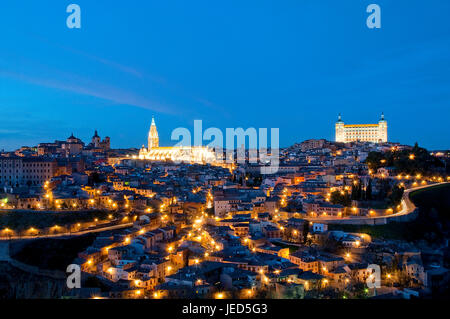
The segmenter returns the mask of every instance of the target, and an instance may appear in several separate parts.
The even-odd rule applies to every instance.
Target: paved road
[[[306,219],[313,222],[334,223],[332,222],[344,221],[347,223],[352,220],[356,221],[371,220],[381,219],[388,218],[388,219],[407,215],[413,212],[416,208],[416,207],[409,197],[410,193],[418,190],[436,186],[436,185],[449,184],[448,182],[441,182],[443,183],[438,183],[426,185],[408,189],[404,193],[401,202],[401,210],[394,214],[383,216],[368,217],[362,216],[338,217],[314,218],[310,218],[306,217]]]
[[[94,229],[77,232],[67,233],[62,233],[46,235],[30,236],[12,236],[7,238],[5,237],[0,237],[0,244],[9,240],[20,240],[26,239],[49,238],[59,238],[68,237],[79,236],[91,233],[95,233],[107,231],[111,230],[115,230],[123,228],[130,227],[134,224],[132,223],[125,223],[127,224],[123,224]]]

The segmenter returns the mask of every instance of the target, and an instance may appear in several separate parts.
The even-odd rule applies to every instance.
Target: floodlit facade
[[[148,136],[148,148],[142,147],[139,153],[139,158],[144,159],[158,161],[164,161],[168,160],[189,163],[210,163],[212,164],[216,162],[216,157],[214,152],[211,148],[202,146],[193,146],[159,147],[159,138],[154,118],[152,118],[152,122],[150,128]]]
[[[335,141],[338,142],[346,143],[359,141],[364,142],[380,143],[387,142],[387,122],[384,118],[384,114],[382,114],[378,124],[344,124],[341,118],[341,116],[339,113],[339,118],[335,125]]]

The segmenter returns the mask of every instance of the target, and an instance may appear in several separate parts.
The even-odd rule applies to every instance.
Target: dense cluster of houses
[[[346,232],[329,228],[326,221],[330,219],[388,214],[389,210],[368,207],[362,198],[354,198],[348,203],[333,203],[332,196],[338,195],[347,196],[356,186],[375,197],[387,185],[399,183],[391,171],[371,172],[364,161],[371,151],[387,151],[392,144],[351,143],[346,145],[322,140],[310,140],[282,150],[278,172],[267,175],[260,175],[262,164],[238,164],[232,167],[145,160],[126,155],[122,150],[109,150],[109,139],[102,142],[96,133],[91,144],[86,146],[72,136],[65,143],[40,145],[37,156],[48,156],[54,152],[65,155],[68,171],[43,178],[39,187],[5,185],[3,207],[28,210],[74,211],[105,210],[124,218],[133,215],[132,226],[118,230],[111,230],[99,233],[92,245],[81,252],[76,260],[87,277],[95,277],[102,282],[104,288],[88,292],[90,297],[118,298],[250,298],[258,297],[293,298],[357,296],[376,273],[370,264],[382,265],[381,288],[369,294],[405,295],[404,287],[414,287],[417,294],[448,282],[449,272],[443,265],[441,256],[437,253],[417,251],[398,242],[373,239],[367,234]],[[75,295],[87,297],[81,288]],[[54,153],[56,163],[63,161]]]

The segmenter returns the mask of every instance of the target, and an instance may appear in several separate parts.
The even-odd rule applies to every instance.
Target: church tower
[[[154,119],[154,117],[152,117],[151,127],[150,128],[148,136],[148,150],[150,150],[153,148],[158,148],[159,146],[159,139],[157,130],[156,125]]]
[[[95,130],[95,133],[93,137],[92,138],[92,142],[91,140],[92,145],[96,148],[100,147],[100,141],[101,141],[99,136],[97,130]]]

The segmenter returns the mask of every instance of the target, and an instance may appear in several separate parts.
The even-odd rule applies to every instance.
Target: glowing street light
[[[224,299],[224,294],[222,293],[218,293],[215,295],[215,299]]]

